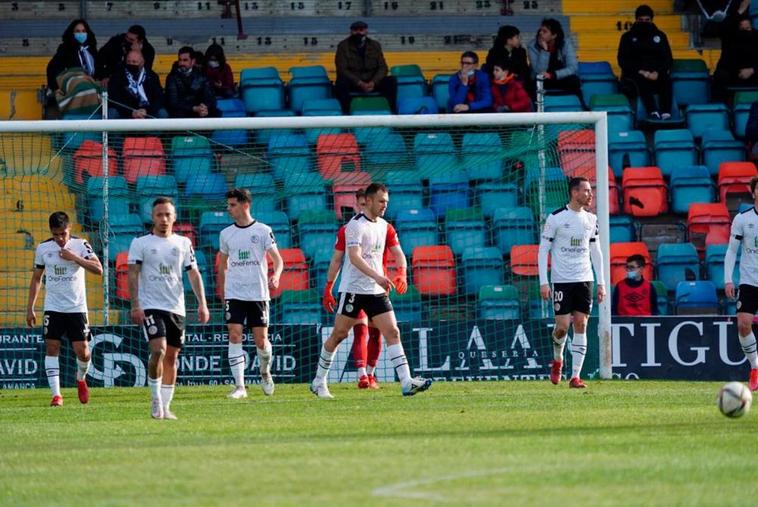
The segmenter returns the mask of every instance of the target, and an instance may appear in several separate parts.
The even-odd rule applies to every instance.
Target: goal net
[[[0,123],[0,245],[0,326],[0,387],[45,387],[43,321],[44,284],[35,307],[38,327],[27,328],[27,301],[36,245],[50,237],[48,215],[63,210],[72,218],[71,234],[88,239],[105,266],[104,277],[87,274],[86,282],[93,355],[90,384],[110,386],[145,386],[148,349],[142,330],[130,323],[126,255],[131,239],[149,231],[153,199],[169,195],[177,205],[176,231],[193,241],[211,312],[210,324],[196,325],[196,302],[185,276],[188,325],[179,367],[180,384],[231,384],[222,298],[217,289],[219,231],[230,224],[223,193],[234,187],[248,188],[253,195],[252,216],[272,227],[285,264],[280,286],[272,295],[270,334],[274,349],[273,375],[277,382],[306,382],[313,376],[321,344],[329,335],[334,317],[322,310],[321,297],[338,227],[356,213],[355,191],[377,181],[388,185],[390,202],[385,217],[396,228],[408,265],[409,289],[405,295],[390,294],[413,373],[445,380],[546,379],[551,358],[552,305],[540,301],[537,271],[537,246],[544,217],[568,201],[567,177],[588,176],[596,190],[601,237],[608,266],[608,168],[604,113],[521,114],[392,116],[388,115],[245,118],[194,120],[83,120]],[[610,377],[609,306],[605,304],[593,307],[584,375]],[[329,381],[356,381],[351,335],[339,350]],[[62,385],[74,385],[75,364],[69,343],[65,340],[61,358]],[[259,382],[257,361],[251,335],[246,334],[247,380]],[[376,375],[381,383],[395,380],[389,360],[381,354]],[[389,274],[396,272],[396,262],[390,257]]]

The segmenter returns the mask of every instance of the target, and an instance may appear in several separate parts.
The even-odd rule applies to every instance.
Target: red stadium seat
[[[174,224],[173,229],[174,232],[182,235],[189,238],[194,249],[197,245],[197,233],[193,225],[189,223],[178,223],[178,222]]]
[[[695,203],[691,204],[688,211],[687,228],[688,236],[691,243],[694,244],[701,257],[704,255],[705,247],[707,241],[715,243],[724,243],[728,242],[730,232],[731,222],[730,215],[725,203],[721,202],[719,203]],[[719,241],[725,237],[726,241]],[[709,241],[707,236],[711,236]]]
[[[653,267],[651,257],[648,249],[645,243],[641,242],[627,242],[625,243],[611,243],[610,248],[611,284],[613,285],[626,278],[626,259],[630,256],[636,254],[642,255],[645,259],[646,264],[642,275],[648,280],[653,280]]]
[[[511,263],[511,272],[515,275],[533,277],[538,276],[538,257],[539,245],[515,245],[511,247],[510,255]]]
[[[456,280],[455,261],[452,250],[446,245],[436,245],[432,246],[421,246],[414,248],[412,258],[412,271],[414,284],[421,295],[448,296],[456,294]]]
[[[338,176],[345,173],[351,174],[361,172],[361,157],[357,142],[353,134],[323,134],[318,137],[316,150],[318,170],[324,179],[333,179]]]
[[[359,182],[346,182],[342,184],[335,184],[333,188],[333,199],[336,215],[339,220],[343,220],[343,210],[346,208],[354,210],[354,212],[358,212],[355,196],[355,192],[360,189],[365,189],[370,183],[370,175],[367,173],[360,173],[363,177],[359,178]]]
[[[89,177],[98,177],[103,176],[102,144],[92,140],[85,140],[75,152],[73,156],[74,164],[74,181],[78,184],[85,184],[84,173]],[[108,156],[109,174],[113,175],[118,174],[118,160],[115,152],[112,148],[108,148]]]
[[[608,170],[609,192],[609,213],[612,215],[618,215],[620,212],[619,195],[620,189],[612,169],[609,166]],[[580,176],[589,178],[595,197],[589,210],[593,213],[597,213],[597,189],[595,169],[594,166],[585,166],[578,168],[571,174],[567,174],[567,177],[578,177]]]
[[[581,168],[594,167],[595,159],[595,136],[593,130],[586,129],[582,130],[566,130],[559,132],[558,136],[557,147],[560,159],[560,164],[563,171],[567,176],[581,175],[576,172]]]
[[[126,300],[130,300],[130,295],[128,281],[128,252],[124,251],[117,254],[115,263],[116,273],[116,295],[119,299]]]
[[[272,298],[278,298],[283,291],[303,291],[309,289],[309,273],[306,258],[302,250],[298,248],[292,248],[288,249],[280,249],[279,252],[282,258],[284,265],[284,269],[280,278],[279,288],[270,291]],[[273,275],[273,263],[271,258],[267,255],[269,266],[269,276]]]
[[[718,184],[718,188],[720,201],[725,204],[730,211],[736,211],[739,207],[740,201],[750,202],[754,201],[750,195],[749,183],[752,177],[758,175],[758,171],[752,162],[724,162],[719,165]]]
[[[624,206],[624,213],[637,217],[651,217],[667,213],[668,206],[667,188],[659,167],[640,167],[624,169],[622,183]]]
[[[158,137],[128,137],[124,139],[122,155],[123,163],[123,174],[128,183],[136,183],[137,178],[141,176],[152,175],[162,175],[166,173],[166,156],[161,142]]]

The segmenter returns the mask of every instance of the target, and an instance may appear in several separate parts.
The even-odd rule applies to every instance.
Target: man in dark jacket
[[[337,77],[335,84],[336,95],[341,104],[344,113],[348,114],[352,95],[371,94],[377,93],[385,97],[394,110],[396,94],[396,80],[388,74],[388,69],[380,43],[367,37],[368,27],[364,21],[357,21],[352,24],[350,28],[351,35],[339,43],[335,56],[335,62]]]
[[[134,25],[129,28],[127,32],[113,36],[109,40],[99,51],[96,66],[96,75],[98,79],[107,80],[125,64],[126,57],[130,50],[136,49],[140,51],[144,59],[144,67],[151,71],[155,57],[155,50],[151,44],[147,41],[145,29],[140,25]]]
[[[671,49],[666,34],[658,29],[653,22],[653,11],[648,5],[641,5],[636,9],[635,16],[636,21],[632,26],[630,30],[622,35],[617,54],[618,63],[622,70],[622,81],[632,85],[646,109],[650,119],[657,120],[665,120],[670,119],[672,106],[672,85],[670,76],[673,60]],[[657,93],[659,100],[657,105],[654,98]]]
[[[114,73],[108,83],[109,105],[109,118],[116,119],[168,118],[168,114],[163,107],[163,93],[158,76],[152,71],[145,67],[143,58],[140,52],[132,49],[126,56],[126,65]]]
[[[727,88],[731,87],[752,86],[758,86],[758,36],[758,32],[753,30],[749,16],[745,13],[740,15],[729,17],[723,22],[722,41],[722,52],[713,76],[713,100],[725,101],[727,97]]]
[[[171,118],[218,117],[219,113],[216,106],[216,98],[207,79],[199,67],[195,66],[194,50],[190,47],[185,46],[178,51],[178,60],[171,72],[167,77],[165,90],[166,98],[166,107]]]

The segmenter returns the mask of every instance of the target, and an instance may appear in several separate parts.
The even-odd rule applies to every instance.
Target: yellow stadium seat
[[[31,272],[33,268],[34,253],[32,250],[16,249],[10,249],[3,252],[3,255],[0,255],[0,272]]]
[[[31,239],[27,234],[13,232],[15,233],[0,233],[0,249],[4,252],[11,249],[17,249],[32,248]]]
[[[59,181],[63,181],[62,157],[52,149],[51,135],[27,134],[21,135],[13,134],[0,136],[0,168],[6,176],[21,176],[44,175]]]
[[[38,120],[43,119],[43,110],[42,105],[39,100],[39,91],[35,89],[27,89],[21,90],[14,88],[0,90],[0,120]]]

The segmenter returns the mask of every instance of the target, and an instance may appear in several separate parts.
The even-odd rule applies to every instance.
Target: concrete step
[[[616,32],[596,31],[592,32],[586,31],[577,33],[577,42],[579,48],[591,48],[595,49],[608,48],[617,49],[622,33]],[[690,49],[690,34],[683,32],[669,32],[667,35],[672,50],[677,49]]]
[[[622,32],[628,30],[635,21],[632,12],[625,15],[575,15],[570,18],[571,31],[578,32],[585,30],[602,30]],[[656,16],[654,20],[657,27],[667,33],[677,31],[683,30],[683,22],[681,16],[677,15],[666,15],[664,16]]]
[[[620,76],[620,69],[617,64],[617,49],[607,48],[609,49],[579,49],[577,53],[579,61],[607,61],[613,66],[614,72],[617,76]],[[711,73],[713,72],[720,56],[720,50],[716,49],[699,51],[694,49],[684,50],[678,50],[674,49],[672,51],[674,59],[701,59],[707,64]]]
[[[656,15],[673,14],[673,0],[648,0],[644,1],[636,0],[597,0],[593,1],[583,0],[563,0],[562,5],[562,11],[564,15],[587,14],[618,14],[620,13],[633,15],[634,11],[642,3],[649,5],[653,10]]]

